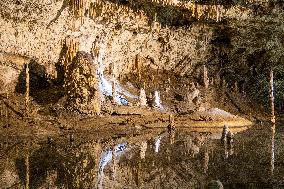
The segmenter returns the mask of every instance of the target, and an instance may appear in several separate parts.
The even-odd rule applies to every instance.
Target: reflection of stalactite
[[[141,161],[138,161],[138,165],[137,166],[133,168],[133,173],[135,182],[137,187],[141,186],[140,185],[140,179],[141,181],[140,177],[141,173],[140,175],[141,169]]]
[[[209,153],[207,148],[204,153],[204,157],[203,168],[203,172],[206,173],[207,173],[208,169],[209,161]]]
[[[174,143],[175,139],[175,132],[173,129],[169,134],[169,141],[171,145]]]
[[[113,154],[112,158],[113,156],[112,163],[112,179],[115,180],[117,171],[117,165],[118,163],[114,149],[112,153],[113,153],[112,156]]]
[[[25,100],[25,105],[27,117],[29,114],[29,103],[30,99],[29,101],[30,91],[30,78],[29,69],[29,65],[27,62],[26,66],[26,70],[25,68],[26,74],[26,85]]]
[[[26,181],[25,182],[25,189],[29,189],[30,187],[30,175],[29,170],[30,172],[29,168],[30,170],[29,161],[29,155],[27,154],[25,158],[25,166],[26,170],[25,177]]]

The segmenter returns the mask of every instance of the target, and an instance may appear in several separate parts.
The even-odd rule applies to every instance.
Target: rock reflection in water
[[[108,150],[104,152],[103,153],[100,159],[99,169],[98,176],[98,185],[97,185],[99,189],[101,189],[103,188],[104,170],[107,164],[111,162],[113,159],[113,175],[114,175],[115,175],[116,169],[117,158],[118,159],[119,159],[126,147],[127,143],[121,143],[123,144],[119,144],[114,147],[113,150]],[[114,178],[116,176],[114,176],[112,177]]]
[[[104,173],[104,169],[107,164],[112,160],[112,151],[110,150],[107,151],[102,154],[102,155],[99,167],[98,178],[98,188],[100,189],[102,188]]]
[[[230,152],[229,144],[227,150],[229,150],[227,159],[224,159],[224,146],[219,139],[212,139],[213,134],[177,130],[173,132],[169,132],[161,131],[161,133],[154,132],[147,135],[139,135],[131,137],[127,139],[117,139],[106,142],[88,142],[80,144],[56,144],[55,140],[52,145],[48,144],[36,145],[29,152],[29,157],[25,151],[6,153],[6,157],[0,155],[0,163],[6,166],[1,166],[0,175],[2,179],[0,181],[0,187],[5,188],[15,186],[14,188],[37,188],[205,188],[210,181],[215,180],[220,180],[225,188],[236,188],[237,185],[244,187],[253,183],[262,183],[265,187],[269,185],[267,178],[267,172],[259,171],[270,168],[272,173],[275,173],[274,160],[274,141],[275,129],[270,136],[265,129],[261,133],[254,134],[255,130],[249,130],[237,135],[234,145],[234,153]],[[258,151],[271,148],[271,153],[258,153]],[[19,144],[10,148],[25,149]]]
[[[273,176],[275,167],[274,163],[275,165],[275,127],[276,127],[274,123],[271,128],[271,160],[270,164],[271,166],[270,170],[271,172],[271,176]]]

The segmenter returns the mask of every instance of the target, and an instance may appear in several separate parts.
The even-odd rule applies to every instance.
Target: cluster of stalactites
[[[77,53],[79,49],[79,42],[72,38],[64,38],[66,39],[62,41],[61,44],[64,50],[65,47],[66,49],[66,51],[63,62],[66,67],[68,64],[68,63],[72,62]]]
[[[90,17],[90,18],[94,19],[98,17],[106,17],[110,19],[114,19],[120,16],[125,14],[135,16],[136,18],[137,14],[141,18],[142,18],[144,14],[142,10],[134,10],[130,8],[131,7],[125,5],[121,5],[107,1],[103,0],[70,0],[69,3],[70,8],[72,12],[76,18]]]
[[[69,3],[69,5],[74,15],[78,18],[80,18],[84,17],[86,12],[89,8],[90,2],[92,1],[88,0],[70,0]]]
[[[224,9],[223,5],[203,5],[195,3],[188,3],[184,6],[192,12],[192,17],[196,18],[198,20],[203,19],[207,19],[216,20],[216,22],[217,22],[221,21],[223,13],[224,13]]]
[[[68,68],[67,70],[68,65],[72,62],[76,55],[79,49],[79,42],[72,38],[67,38],[61,42],[62,48],[63,49],[65,49],[65,52],[62,57],[61,63],[63,67],[64,71],[64,77],[66,78],[68,74]]]
[[[150,1],[150,2],[158,4],[165,5],[170,6],[168,5],[173,6],[181,3],[177,0],[147,0],[145,1]]]
[[[141,10],[137,9],[133,9],[126,5],[121,5],[107,1],[106,1],[97,0],[91,3],[90,2],[89,17],[93,19],[94,19],[98,17],[105,17],[111,20],[115,20],[119,18],[119,17],[130,16],[135,17],[139,17],[139,19],[145,18],[146,17],[144,12]]]
[[[125,16],[129,16],[145,20],[146,16],[147,17],[144,11],[140,9],[136,8],[133,9],[128,5],[119,4],[117,3],[104,0],[70,0],[69,5],[72,12],[76,18],[81,18],[83,23],[83,17],[88,17],[92,19],[95,19],[99,17],[103,17],[113,21]],[[144,3],[152,3],[156,5],[165,6],[173,6],[185,8],[193,12],[191,16],[197,19],[197,20],[206,19],[214,20],[218,22],[221,21],[223,14],[226,11],[222,5],[204,5],[198,4],[194,2],[181,2],[177,0],[144,0]],[[149,19],[152,20],[157,13],[153,12],[153,18]],[[138,3],[143,5],[143,0]],[[135,4],[135,1],[131,1],[130,3]]]
[[[194,2],[183,2],[176,0],[150,0],[151,2],[163,5],[167,5],[181,7],[186,8],[192,12],[192,14],[191,16],[199,20],[202,19],[207,19],[216,20],[217,22],[221,21],[222,16],[225,10],[223,6],[224,5],[206,5],[198,4]]]

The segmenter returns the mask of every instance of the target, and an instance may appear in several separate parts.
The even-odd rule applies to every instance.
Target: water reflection
[[[126,139],[117,139],[105,142],[96,142],[92,141],[79,144],[75,143],[77,140],[72,144],[60,144],[54,139],[53,145],[47,144],[37,144],[27,153],[23,149],[20,144],[8,147],[11,153],[3,153],[6,149],[1,149],[1,154],[5,154],[7,157],[0,156],[0,165],[0,188],[6,188],[14,185],[17,188],[139,188],[205,188],[213,180],[220,180],[225,188],[234,188],[238,185],[245,187],[257,183],[261,183],[266,187],[269,183],[267,175],[263,170],[270,168],[271,172],[275,177],[274,162],[275,125],[272,129],[272,136],[267,131],[263,126],[257,129],[251,129],[240,134],[234,135],[234,144],[229,136],[226,143],[221,143],[219,138],[216,140],[212,133],[202,133],[183,130],[178,130],[167,132],[164,131],[149,133],[145,135],[130,136]],[[272,153],[264,153],[269,147]],[[224,159],[224,149],[226,154]]]
[[[270,161],[271,169],[270,167],[271,175],[272,176],[274,175],[275,161],[275,126],[276,128],[275,124],[276,123],[274,123],[271,128],[271,156],[270,160],[272,161]]]
[[[100,159],[99,169],[98,176],[98,183],[97,187],[98,189],[102,189],[103,187],[104,174],[104,170],[107,164],[111,162],[113,159],[112,174],[113,172],[112,178],[115,178],[116,167],[117,161],[123,153],[126,148],[127,143],[125,142],[126,143],[119,144],[115,146],[114,146],[113,150],[108,150],[102,153],[102,155]]]
[[[104,169],[107,164],[112,160],[112,151],[110,150],[107,151],[102,154],[101,160],[99,165],[98,180],[98,188],[100,189],[104,187],[102,187],[104,175]]]

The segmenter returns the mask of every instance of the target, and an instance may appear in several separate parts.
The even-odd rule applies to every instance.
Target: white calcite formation
[[[145,106],[143,107],[147,106],[147,100],[145,91],[142,87],[140,90],[139,101],[140,102],[139,105],[141,106]]]

